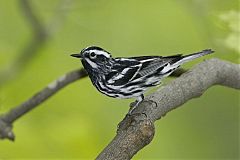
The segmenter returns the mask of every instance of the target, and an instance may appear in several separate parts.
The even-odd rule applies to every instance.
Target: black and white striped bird
[[[203,50],[203,51],[184,56],[180,54],[172,56],[168,56],[164,57],[160,56],[145,56],[122,58],[113,58],[110,53],[103,49],[99,47],[95,46],[91,46],[84,49],[78,54],[72,54],[71,56],[82,59],[81,61],[91,80],[93,85],[102,93],[108,96],[116,98],[137,98],[134,106],[131,111],[144,99],[144,92],[149,88],[160,84],[160,83],[163,78],[168,76],[174,71],[182,64],[186,62],[190,61],[194,59],[215,52],[210,49]]]

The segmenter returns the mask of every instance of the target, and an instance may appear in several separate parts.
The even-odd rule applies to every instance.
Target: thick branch
[[[14,135],[11,130],[12,128],[12,124],[15,120],[19,118],[37,106],[45,101],[58,91],[67,85],[79,79],[87,76],[87,73],[83,69],[70,72],[61,77],[50,84],[45,88],[36,94],[28,100],[17,106],[5,114],[0,116],[0,138],[4,139],[5,138],[12,140],[14,139]]]
[[[193,98],[201,96],[208,88],[214,85],[221,85],[237,89],[240,89],[240,66],[232,63],[216,59],[212,59],[203,62],[192,69],[167,85],[162,87],[152,94],[146,97],[145,101],[142,102],[133,112],[132,116],[126,116],[120,124],[118,129],[117,134],[114,138],[105,149],[101,152],[97,158],[99,160],[115,160],[130,159],[141,149],[145,146],[150,143],[153,138],[155,132],[154,127],[154,122],[164,116],[170,111],[180,106],[185,103],[189,100]]]

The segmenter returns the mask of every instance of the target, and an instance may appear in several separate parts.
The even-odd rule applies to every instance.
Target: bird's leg
[[[139,104],[140,103],[144,100],[144,95],[142,94],[138,97],[137,97],[136,101],[131,103],[130,105],[130,109],[128,113],[128,115],[131,115],[132,112]]]

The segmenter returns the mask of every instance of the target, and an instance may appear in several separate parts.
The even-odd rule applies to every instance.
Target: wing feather
[[[156,73],[160,79],[159,74],[164,75],[165,74],[161,71],[168,72],[168,70],[171,70],[171,65],[183,57],[181,55],[177,55],[173,56],[165,57],[157,56],[143,56],[139,57],[123,58],[116,58],[115,64],[111,67],[112,72],[111,72],[105,76],[106,78],[107,84],[115,86],[123,86],[128,84],[132,82],[137,82],[145,78],[145,79],[155,75]]]
[[[107,83],[112,85],[119,86],[124,85],[130,81],[136,76],[138,72],[141,67],[141,63],[136,64],[138,65],[123,66],[113,73],[113,72],[110,73],[105,76],[106,78]]]

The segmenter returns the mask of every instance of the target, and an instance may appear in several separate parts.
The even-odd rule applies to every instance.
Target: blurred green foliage
[[[96,0],[29,0],[34,11],[50,34],[46,42],[17,76],[0,88],[0,113],[3,113],[25,100],[54,80],[67,72],[80,67],[79,61],[68,56],[73,52],[78,52],[83,48],[90,45],[98,45],[111,52],[115,56],[158,55],[169,55],[179,53],[189,53],[212,47],[216,51],[214,55],[202,58],[183,66],[189,68],[205,59],[215,57],[227,60],[239,64],[239,25],[240,21],[239,0],[222,1],[216,0],[153,0],[149,1],[143,0],[118,1]],[[127,112],[129,103],[134,100],[122,100],[109,98],[97,92],[87,77],[66,87],[36,109],[14,123],[14,131],[16,135],[15,143],[5,140],[0,142],[0,159],[17,158],[42,158],[46,159],[55,158],[68,158],[93,159],[108,143],[115,134],[117,125]],[[239,92],[229,88],[216,86],[211,88],[199,98],[191,100],[182,107],[173,111],[156,123],[156,134],[152,143],[139,152],[133,159],[239,159]],[[9,70],[11,64],[19,55],[21,50],[31,42],[32,30],[23,13],[20,5],[21,1],[11,0],[0,0],[0,72]]]

